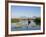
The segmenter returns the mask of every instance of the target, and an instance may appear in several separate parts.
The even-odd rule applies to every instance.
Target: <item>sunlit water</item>
[[[40,26],[35,24],[32,20],[31,22],[28,26],[28,21],[20,21],[22,22],[18,22],[22,24],[22,27],[21,24],[18,28],[16,25],[16,23],[12,23],[11,26],[11,31],[18,31],[29,30],[40,30]]]

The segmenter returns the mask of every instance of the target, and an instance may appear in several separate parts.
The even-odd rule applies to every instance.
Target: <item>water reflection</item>
[[[28,30],[40,30],[40,26],[35,24],[35,22],[33,22],[33,19],[29,25],[28,26],[28,21],[27,20],[25,21],[21,21],[16,23],[12,23],[11,26],[11,31],[17,31]]]

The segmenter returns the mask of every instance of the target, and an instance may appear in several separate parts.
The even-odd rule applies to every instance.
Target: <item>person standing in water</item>
[[[29,21],[28,19],[28,26],[31,22],[30,19]]]
[[[29,18],[28,17],[28,26],[31,22]]]
[[[27,30],[29,26],[29,25],[31,22],[28,18],[28,23]]]

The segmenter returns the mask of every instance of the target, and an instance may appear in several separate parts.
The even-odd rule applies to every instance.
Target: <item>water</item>
[[[24,31],[24,30],[40,30],[40,26],[35,24],[33,21],[28,25],[28,21],[21,21],[21,22],[19,22],[21,25],[17,27],[16,23],[13,23],[11,24],[11,31]],[[22,25],[22,26],[21,26]]]

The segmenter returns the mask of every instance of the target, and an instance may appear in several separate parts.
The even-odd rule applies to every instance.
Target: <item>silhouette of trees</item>
[[[39,18],[35,18],[34,21],[36,24],[36,25],[40,25],[41,21],[41,19]]]

